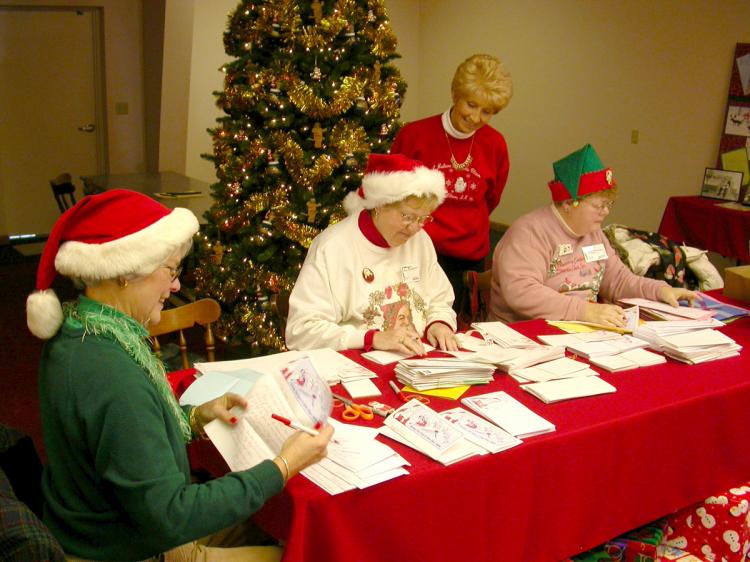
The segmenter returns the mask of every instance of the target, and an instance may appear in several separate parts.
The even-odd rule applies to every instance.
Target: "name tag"
[[[607,259],[606,249],[602,243],[583,247],[582,250],[585,260],[588,263]]]
[[[572,253],[572,245],[570,244],[560,244],[558,247],[558,256],[560,257],[568,255]]]
[[[420,279],[419,266],[415,265],[409,266],[401,266],[401,273],[403,282],[410,284],[414,284],[419,283]]]

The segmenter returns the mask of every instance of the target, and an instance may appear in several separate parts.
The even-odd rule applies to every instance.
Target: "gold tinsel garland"
[[[348,76],[342,80],[342,85],[331,101],[327,102],[316,95],[310,87],[299,79],[292,79],[291,86],[288,91],[288,95],[293,104],[302,112],[315,119],[327,119],[342,114],[351,107],[357,97],[361,96],[364,89],[364,82],[353,76]]]
[[[343,159],[348,155],[359,153],[369,153],[369,147],[367,134],[363,127],[348,121],[341,120],[336,123],[329,134],[329,142],[336,151],[339,159]]]
[[[285,217],[280,217],[273,223],[277,231],[281,233],[289,239],[298,243],[307,249],[310,245],[315,237],[320,233],[320,229],[306,224],[301,224],[295,221]]]
[[[288,133],[277,132],[271,134],[271,141],[276,151],[280,152],[283,157],[287,169],[298,184],[308,190],[312,190],[320,181],[330,176],[332,172],[340,163],[337,159],[325,154],[317,158],[313,166],[306,165],[304,159],[304,151],[291,137]]]

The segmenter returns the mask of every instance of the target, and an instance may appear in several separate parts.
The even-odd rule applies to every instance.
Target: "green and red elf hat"
[[[555,178],[547,184],[551,191],[553,201],[558,202],[572,199],[577,200],[587,195],[615,187],[616,183],[611,169],[604,166],[591,144],[586,144],[584,147],[555,162],[553,166]]]

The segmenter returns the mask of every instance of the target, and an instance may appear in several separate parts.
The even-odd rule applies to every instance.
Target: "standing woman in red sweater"
[[[404,154],[442,172],[445,176],[446,200],[433,214],[434,222],[424,226],[435,246],[440,264],[449,278],[455,294],[454,308],[458,313],[467,308],[463,288],[463,277],[466,270],[483,271],[489,250],[489,216],[498,204],[507,180],[509,169],[508,151],[504,136],[487,124],[489,120],[506,106],[512,96],[512,78],[498,59],[487,54],[474,54],[458,66],[451,85],[452,105],[446,112],[407,124],[398,134],[391,148],[391,152]]]

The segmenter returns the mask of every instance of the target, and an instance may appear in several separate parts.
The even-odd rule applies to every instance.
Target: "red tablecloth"
[[[477,457],[446,467],[384,437],[380,437],[411,462],[410,474],[367,489],[331,496],[301,476],[296,478],[255,517],[259,524],[273,535],[286,541],[284,561],[366,562],[397,561],[486,561],[553,562],[595,546],[614,536],[697,501],[718,490],[750,479],[750,449],[747,436],[750,425],[750,384],[747,349],[738,357],[692,367],[669,360],[668,364],[613,374],[605,373],[601,376],[618,388],[617,393],[546,405],[523,391],[508,375],[498,375],[491,385],[471,388],[468,396],[502,389],[557,425],[557,432],[527,439],[521,446],[493,455]],[[721,329],[744,346],[750,344],[750,319],[741,320]],[[393,369],[363,362],[382,375],[376,382],[383,391],[383,400],[398,405],[387,384]],[[526,336],[558,332],[540,320],[513,325]],[[439,411],[456,405],[454,401],[433,398],[431,405]],[[356,352],[345,352],[355,360],[361,360]]]
[[[714,251],[726,257],[730,257],[746,262],[750,262],[750,252],[748,246],[750,239],[750,211],[741,211],[718,206],[722,201],[709,199],[698,196],[681,196],[669,198],[659,228],[659,233],[674,241],[699,248]]]

